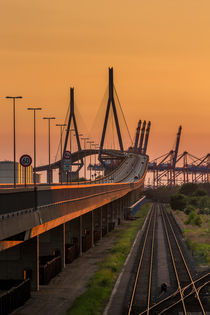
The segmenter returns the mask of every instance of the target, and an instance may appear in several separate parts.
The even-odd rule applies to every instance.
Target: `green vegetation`
[[[177,210],[175,213],[177,218],[183,229],[183,232],[186,239],[188,245],[192,250],[195,257],[199,264],[205,263],[210,264],[210,246],[209,242],[210,236],[210,216],[209,218],[210,210],[210,184],[197,184],[189,183],[183,185],[179,190],[177,194],[171,196],[170,203],[172,209]]]
[[[90,280],[88,284],[87,290],[79,297],[75,300],[72,306],[67,313],[69,315],[81,315],[85,314],[88,315],[101,314],[103,309],[105,305],[108,300],[114,286],[116,280],[121,270],[126,259],[138,230],[142,225],[151,205],[152,204],[147,203],[138,210],[136,214],[136,220],[127,222],[125,223],[127,228],[122,230],[115,230],[110,233],[115,233],[117,237],[116,243],[110,251],[110,255],[107,256],[99,265],[98,271],[94,275]]]
[[[180,187],[178,186],[163,186],[153,189],[147,189],[145,192],[146,197],[151,200],[155,202],[169,203],[170,201],[171,196],[178,193]]]
[[[187,241],[188,246],[192,249],[196,259],[200,264],[205,264],[206,262],[209,266],[210,264],[210,244],[200,243],[195,242],[191,241],[189,238],[185,241]]]
[[[198,214],[197,214],[195,210],[191,210],[193,211],[190,211],[187,217],[187,218],[184,223],[187,224],[189,224],[201,226],[202,224],[202,217]]]
[[[184,210],[187,205],[187,199],[185,195],[183,194],[174,194],[176,195],[172,195],[170,201],[171,208],[174,210],[178,209],[180,210]]]

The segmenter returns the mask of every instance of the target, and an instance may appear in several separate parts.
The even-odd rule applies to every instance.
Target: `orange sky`
[[[69,102],[69,87],[74,85],[76,102],[87,125],[92,122],[100,105],[107,85],[108,67],[113,65],[115,83],[130,131],[133,137],[139,119],[151,120],[152,126],[148,152],[152,158],[168,151],[174,143],[179,124],[183,125],[183,133],[180,150],[187,150],[196,156],[202,156],[209,152],[210,87],[210,0],[108,0],[72,1],[38,0],[34,1],[22,0],[1,0],[0,5],[0,105],[1,109],[0,122],[0,160],[12,159],[12,102],[4,99],[5,95],[21,95],[25,98],[16,105],[17,115],[17,158],[24,153],[33,154],[33,114],[25,109],[29,106],[42,106],[43,110],[39,117],[51,114],[57,118],[52,124],[52,135],[54,139],[52,146],[52,156],[54,156],[58,146],[59,130],[54,124],[63,122]],[[38,164],[47,162],[48,155],[47,146],[47,122],[38,118],[38,147],[37,154]]]

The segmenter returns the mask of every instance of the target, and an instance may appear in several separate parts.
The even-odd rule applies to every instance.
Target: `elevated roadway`
[[[121,198],[131,192],[140,189],[143,185],[148,163],[148,157],[143,155],[126,153],[126,157],[116,170],[109,174],[109,175],[90,184],[49,186],[38,186],[35,191],[33,188],[1,189],[0,194],[1,201],[0,208],[0,240],[5,240],[21,233],[24,241],[42,233],[100,207],[113,201]],[[12,243],[5,242],[1,242],[0,249],[12,245]],[[90,152],[84,152],[89,154]]]

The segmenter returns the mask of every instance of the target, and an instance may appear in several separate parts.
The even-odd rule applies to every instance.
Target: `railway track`
[[[194,273],[188,261],[185,257],[181,242],[178,236],[180,234],[173,216],[171,216],[164,206],[160,204],[154,204],[152,207],[145,231],[143,235],[143,240],[140,246],[140,254],[135,276],[129,300],[129,305],[126,314],[131,315],[150,315],[157,314],[161,315],[172,314],[183,314],[187,315],[191,312],[197,312],[197,314],[207,314],[206,305],[203,298],[206,288],[210,283],[210,273],[199,276]],[[155,236],[157,223],[157,219],[162,220],[162,224],[165,236],[166,244],[166,249],[168,252],[168,268],[170,271],[170,277],[173,283],[174,292],[166,297],[161,300],[154,296],[155,288],[157,286],[156,279],[154,275],[154,266],[157,258],[155,254]]]
[[[139,258],[135,279],[132,290],[127,314],[129,315],[134,314],[138,314],[142,309],[142,305],[146,305],[147,309],[150,309],[151,297],[152,282],[153,260],[154,256],[155,236],[156,225],[157,215],[157,209],[156,205],[153,205],[150,214],[146,229],[143,238],[144,240],[140,250],[141,254]],[[145,282],[146,278],[149,281]],[[144,283],[144,285],[141,284]]]

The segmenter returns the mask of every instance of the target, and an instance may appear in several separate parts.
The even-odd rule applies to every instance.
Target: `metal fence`
[[[10,313],[15,309],[19,307],[25,303],[30,297],[30,281],[31,280],[27,279],[23,281],[5,280],[0,280],[0,289],[3,290],[7,290],[1,294],[0,295],[0,314],[2,315],[6,315]],[[8,287],[12,287],[9,290]]]

